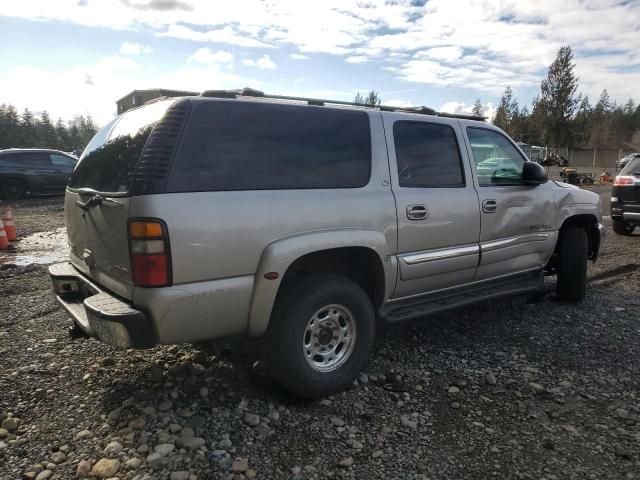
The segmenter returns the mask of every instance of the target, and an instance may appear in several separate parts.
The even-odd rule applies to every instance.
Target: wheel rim
[[[344,364],[350,357],[354,349],[356,340],[356,323],[353,315],[344,305],[332,304],[323,307],[316,311],[307,324],[304,334],[302,343],[303,353],[308,365],[314,370],[320,372],[329,372],[334,371]]]

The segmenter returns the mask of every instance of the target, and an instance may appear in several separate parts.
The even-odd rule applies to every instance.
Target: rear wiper
[[[74,204],[85,211],[87,211],[91,208],[98,205],[102,204],[104,202],[110,203],[118,205],[122,205],[122,203],[107,197],[101,195],[97,194],[91,197],[84,203],[78,200]]]

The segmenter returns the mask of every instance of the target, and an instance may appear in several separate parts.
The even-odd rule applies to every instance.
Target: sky
[[[70,119],[79,114],[91,115],[100,126],[115,116],[117,100],[134,89],[159,88],[195,90],[253,87],[272,94],[304,96],[351,101],[357,92],[378,91],[384,104],[397,106],[422,105],[454,113],[468,112],[478,97],[487,108],[486,115],[491,116],[506,85],[510,85],[521,105],[530,105],[549,66],[562,44],[572,46],[581,92],[595,101],[604,87],[619,104],[631,97],[640,102],[640,0],[227,0],[0,0],[0,103],[13,103],[19,110],[48,111],[53,118]]]

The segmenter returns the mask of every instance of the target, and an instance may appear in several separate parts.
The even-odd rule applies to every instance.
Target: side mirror
[[[543,184],[547,182],[548,178],[544,167],[537,163],[528,161],[523,164],[522,183],[526,185],[530,185],[535,186]]]

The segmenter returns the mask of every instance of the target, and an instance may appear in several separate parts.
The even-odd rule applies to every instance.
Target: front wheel
[[[635,225],[625,222],[621,220],[613,220],[613,228],[615,233],[621,235],[631,235],[635,229]]]
[[[584,299],[586,290],[586,280],[588,253],[588,237],[585,229],[578,226],[566,226],[560,231],[559,262],[557,270],[557,285],[556,292],[559,300],[574,303],[580,302]]]
[[[369,297],[358,284],[344,277],[331,274],[308,274],[290,281],[288,285],[283,285],[284,291],[279,294],[268,332],[268,353],[271,372],[275,379],[291,392],[305,398],[316,398],[332,394],[348,387],[362,370],[366,368],[375,333],[375,316]]]

